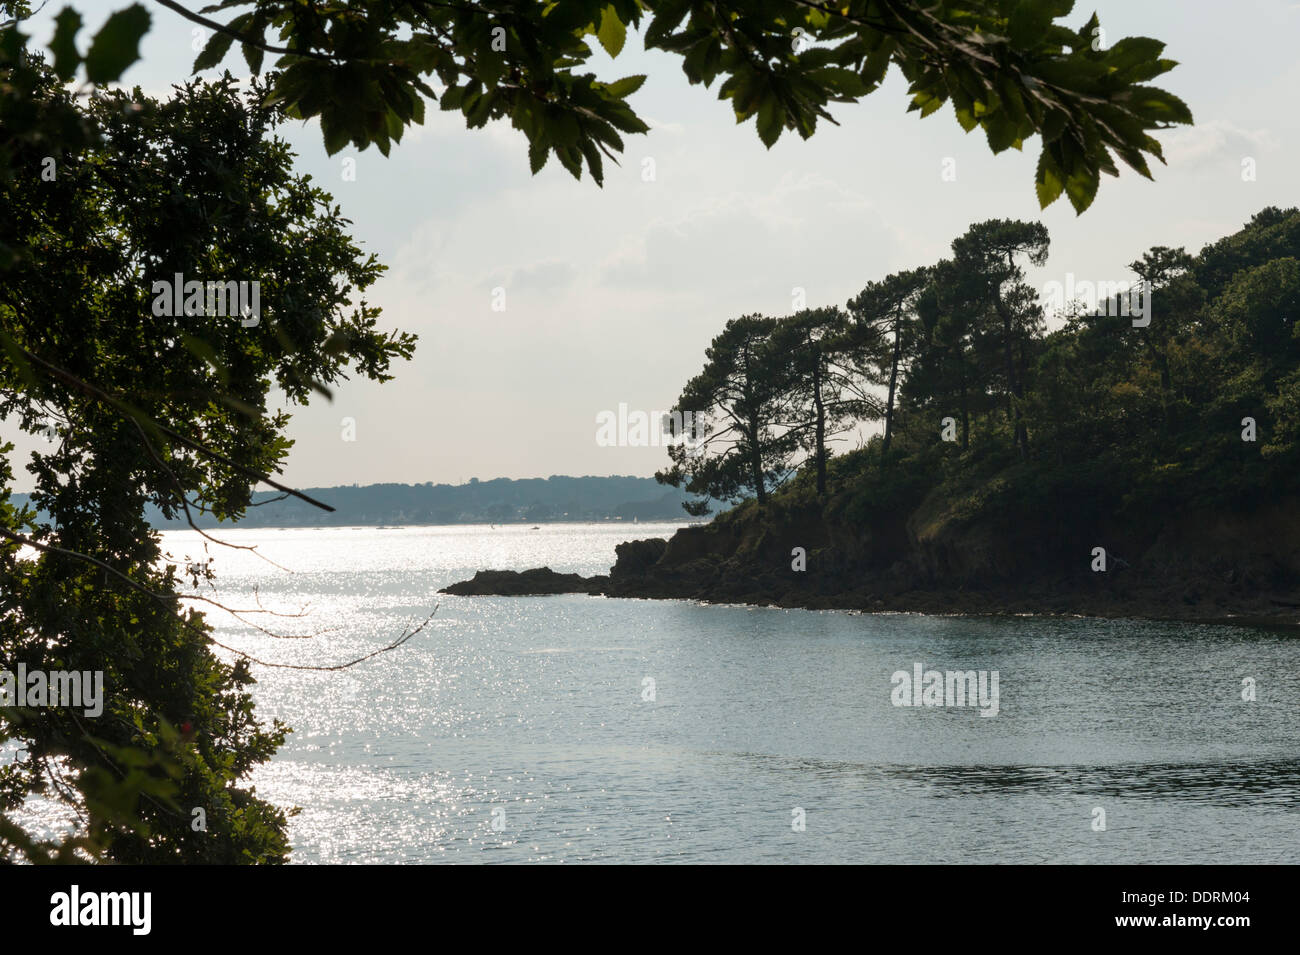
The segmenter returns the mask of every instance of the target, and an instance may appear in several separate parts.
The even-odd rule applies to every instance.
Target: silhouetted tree
[[[787,419],[791,393],[788,364],[774,358],[771,340],[777,320],[754,314],[731,320],[709,346],[703,371],[687,383],[671,412],[693,416],[694,435],[688,434],[667,449],[673,466],[656,474],[656,479],[701,496],[683,506],[691,514],[702,514],[708,508],[708,497],[735,501],[752,491],[761,507],[766,503],[769,489],[789,477],[799,436],[781,424]]]

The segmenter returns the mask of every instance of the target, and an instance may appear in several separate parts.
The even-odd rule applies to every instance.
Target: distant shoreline
[[[250,505],[237,522],[219,522],[209,514],[194,514],[195,525],[205,530],[234,527],[347,527],[547,524],[558,523],[685,523],[691,520],[681,506],[693,497],[678,488],[668,487],[651,478],[628,476],[552,476],[547,478],[472,480],[464,484],[381,484],[298,488],[301,492],[335,509],[328,511],[274,491],[255,491]],[[145,509],[145,520],[156,529],[182,529],[189,526],[183,515],[167,520],[156,506]],[[14,493],[10,499],[16,504],[27,504],[31,495]]]

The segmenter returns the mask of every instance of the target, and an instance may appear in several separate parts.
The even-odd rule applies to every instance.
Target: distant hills
[[[687,520],[682,504],[689,497],[685,492],[665,487],[653,479],[628,476],[552,476],[548,478],[472,480],[466,484],[382,484],[301,489],[304,493],[337,509],[331,514],[294,498],[278,500],[279,492],[259,492],[239,526],[266,527],[492,523],[627,520]],[[146,512],[152,524],[159,527],[185,527],[185,521],[166,522],[159,512]],[[195,518],[200,527],[216,526],[216,520]]]
[[[657,521],[690,519],[681,505],[689,496],[685,492],[661,485],[652,478],[625,476],[552,476],[548,478],[472,480],[466,484],[383,484],[304,488],[302,492],[337,509],[332,514],[291,497],[279,500],[280,492],[255,492],[253,503],[238,527],[272,527],[592,521]],[[155,507],[146,508],[146,518],[157,528],[179,528],[187,526],[184,520],[167,521]],[[220,526],[211,516],[195,514],[196,525],[205,528]],[[15,494],[15,502],[26,502],[27,495]]]

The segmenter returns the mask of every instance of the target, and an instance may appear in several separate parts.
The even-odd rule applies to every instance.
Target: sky
[[[429,108],[425,126],[411,128],[386,159],[374,149],[326,155],[316,122],[286,124],[279,131],[298,153],[297,165],[340,203],[358,241],[390,268],[366,298],[383,309],[380,326],[419,334],[416,354],[389,383],[343,382],[333,398],[293,410],[285,480],[298,487],[618,473],[649,476],[668,463],[663,447],[603,447],[595,438],[602,411],[668,409],[704,361],[704,350],[729,319],[754,312],[777,316],[794,312],[796,288],[809,306],[842,305],[868,282],[896,271],[934,263],[970,224],[993,217],[1043,221],[1052,237],[1049,261],[1029,274],[1031,283],[1131,280],[1127,265],[1154,245],[1184,246],[1190,252],[1241,227],[1261,207],[1297,205],[1294,160],[1300,141],[1300,62],[1292,50],[1300,29],[1300,4],[1278,0],[1110,0],[1078,7],[1064,23],[1078,28],[1095,8],[1109,44],[1128,34],[1159,38],[1179,66],[1154,82],[1188,102],[1197,125],[1159,133],[1168,165],[1153,164],[1154,184],[1122,166],[1119,179],[1103,176],[1097,200],[1079,217],[1064,198],[1040,211],[1032,187],[1040,140],[994,157],[981,132],[963,133],[949,106],[924,120],[907,111],[906,85],[895,66],[882,87],[859,103],[832,106],[839,127],[823,122],[807,142],[787,132],[770,151],[712,90],[688,84],[675,57],[644,51],[634,35],[615,62],[598,52],[591,65],[602,78],[649,74],[630,103],[653,128],[646,136],[628,136],[621,166],[606,165],[605,187],[574,179],[553,158],[537,176],[530,176],[525,138],[503,121],[467,131],[460,115]],[[147,2],[154,24],[124,82],[159,96],[185,77],[207,33],[166,8]],[[82,2],[82,47],[119,1]],[[52,3],[25,30],[44,46],[61,3]],[[0,423],[0,438],[15,440],[19,462],[37,443]],[[222,64],[237,76],[248,71],[236,49]],[[1242,179],[1243,159],[1254,160],[1255,179]],[[355,179],[344,177],[347,159],[355,161]],[[14,489],[31,488],[20,471]]]

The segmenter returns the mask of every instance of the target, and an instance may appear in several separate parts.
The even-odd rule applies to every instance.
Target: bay
[[[293,726],[285,748],[253,777],[259,793],[280,805],[302,807],[290,824],[294,863],[564,862],[1281,863],[1298,859],[1300,644],[1290,633],[1251,628],[1125,620],[855,614],[592,597],[447,597],[436,590],[485,568],[604,574],[623,539],[670,535],[676,525],[601,524],[232,530],[218,536],[264,555],[207,545],[193,531],[165,531],[164,547],[181,561],[215,556],[216,596],[232,606],[306,614],[298,618],[243,613],[243,620],[301,640],[273,639],[237,619],[213,612],[219,641],[268,662],[328,667],[388,645],[439,606],[428,627],[399,648],[342,671],[253,667],[258,714]],[[977,707],[898,707],[891,702],[892,674],[923,669],[999,672],[999,713],[982,718]],[[1246,678],[1255,680],[1255,701],[1242,700]]]

